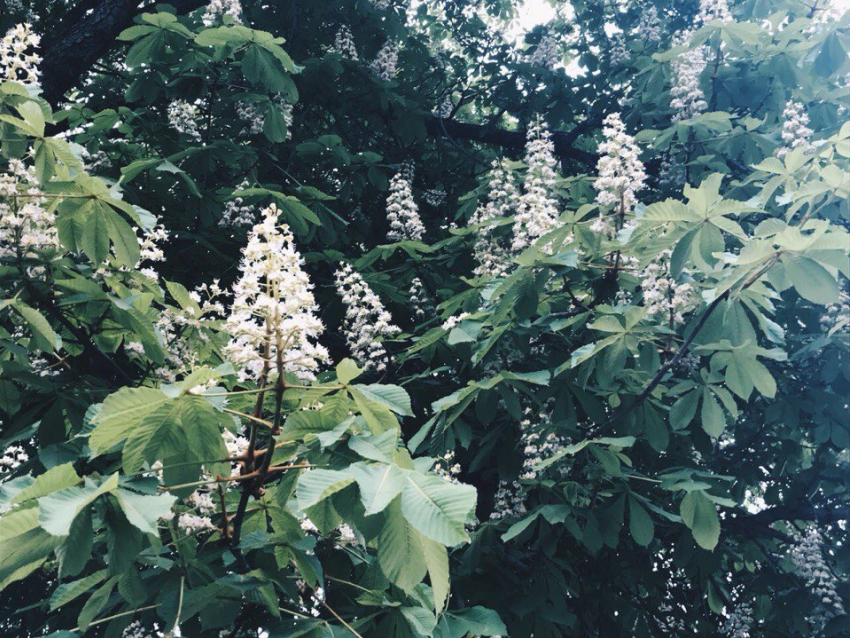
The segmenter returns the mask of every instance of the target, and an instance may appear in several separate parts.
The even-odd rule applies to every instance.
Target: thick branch
[[[426,120],[427,129],[432,136],[439,137],[447,136],[451,139],[473,141],[500,146],[507,149],[522,150],[526,142],[526,134],[525,130],[515,131],[509,131],[492,126],[467,123],[454,120],[433,117]],[[574,148],[573,145],[579,136],[593,126],[590,118],[570,131],[557,131],[552,133],[552,139],[555,147],[555,151],[560,157],[573,159],[589,166],[595,166],[598,159],[597,155],[583,150]]]
[[[52,103],[59,101],[67,91],[77,85],[90,67],[109,51],[121,31],[132,25],[134,17],[144,9],[140,0],[87,0],[76,10],[72,10],[56,30],[46,33],[42,45],[42,84],[45,98]],[[175,0],[171,3],[180,14],[191,11],[203,5],[204,0]]]

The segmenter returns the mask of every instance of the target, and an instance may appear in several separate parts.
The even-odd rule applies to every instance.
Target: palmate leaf
[[[405,517],[414,528],[426,537],[448,546],[454,546],[470,539],[463,527],[475,506],[476,500],[476,489],[470,485],[454,484],[433,475],[420,474],[415,472],[407,472],[401,499],[401,509]]]
[[[95,426],[89,438],[89,445],[92,451],[92,455],[96,456],[105,452],[127,438],[138,426],[140,422],[162,405],[170,401],[170,398],[157,389],[141,387],[142,388],[124,388],[109,396],[104,402],[98,414],[93,420]]]
[[[85,486],[63,488],[38,500],[39,514],[39,525],[46,531],[54,536],[67,536],[70,532],[71,524],[82,509],[89,506],[95,499],[116,489],[118,485],[118,475],[117,473],[98,484],[88,478]]]

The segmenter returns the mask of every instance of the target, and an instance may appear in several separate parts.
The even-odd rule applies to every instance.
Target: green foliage
[[[697,19],[697,3],[572,1],[572,10],[512,41],[501,27],[525,8],[521,2],[421,2],[407,13],[400,2],[260,3],[243,0],[243,21],[178,14],[168,4],[144,9],[56,112],[34,87],[6,77],[0,87],[0,408],[4,474],[0,481],[0,570],[5,634],[119,637],[130,622],[197,637],[267,632],[269,636],[434,638],[676,635],[729,636],[729,618],[749,604],[751,636],[847,636],[847,603],[849,450],[850,124],[846,124],[850,38],[846,19],[829,19],[802,0],[729,2],[732,20]],[[260,373],[236,362],[231,304],[241,256],[254,254],[258,211],[270,205],[292,232],[326,332],[316,338],[331,354],[315,376],[267,353]],[[555,229],[520,250],[503,250],[503,273],[477,267],[483,240],[510,247],[514,213],[485,223],[490,163],[503,158],[516,185],[534,173],[520,154],[525,131],[540,115],[554,133],[559,177],[541,188],[558,204]],[[389,354],[384,368],[349,348],[333,270],[350,263],[386,307],[400,331],[373,341]],[[597,200],[602,120],[616,112],[640,145],[647,184],[633,209]],[[386,203],[391,176],[407,173],[425,232],[420,239],[389,242]],[[674,106],[682,55],[706,59],[696,79],[705,107],[684,115]],[[799,536],[812,524],[819,529],[824,570],[815,584],[798,563]],[[401,45],[396,75],[380,78],[370,63],[389,39]],[[40,25],[80,17],[62,3],[39,3]],[[787,110],[806,116],[810,133],[790,148]],[[288,335],[267,316],[256,325],[283,352]],[[10,220],[43,213],[33,244]],[[357,56],[334,42],[341,26],[351,30]],[[658,37],[644,24],[652,7],[658,15]],[[287,288],[282,303],[304,303]]]

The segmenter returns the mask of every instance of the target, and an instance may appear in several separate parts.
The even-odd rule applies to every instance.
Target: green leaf
[[[106,606],[109,600],[111,594],[118,580],[118,576],[113,576],[89,597],[79,615],[77,623],[81,631],[85,632],[88,627],[91,623],[101,612]]]
[[[118,484],[118,474],[116,473],[99,485],[89,481],[85,486],[65,488],[39,499],[39,525],[50,534],[56,536],[67,536],[70,532],[71,525],[79,512],[90,504],[98,497],[114,490]]]
[[[384,465],[369,465],[360,463],[351,466],[351,471],[357,481],[360,491],[361,500],[365,509],[365,514],[370,515],[383,511],[401,492],[405,483],[405,473],[395,465],[390,464]]]
[[[474,509],[476,501],[476,489],[470,485],[454,484],[433,475],[425,475],[408,471],[402,493],[401,506],[403,514],[413,527],[426,537],[448,546],[452,546],[470,540],[463,526]]]
[[[36,344],[38,348],[46,352],[52,352],[61,347],[61,339],[54,331],[44,316],[37,310],[17,300],[13,306],[28,324]]]
[[[708,388],[704,388],[702,395],[702,399],[701,420],[703,429],[714,438],[718,438],[723,432],[726,426],[725,416],[721,407]]]
[[[100,570],[90,575],[78,580],[72,582],[59,585],[51,596],[49,603],[50,607],[50,611],[54,611],[79,597],[87,592],[92,588],[102,582],[107,577],[107,570]]]
[[[636,543],[644,547],[648,546],[652,540],[654,535],[654,524],[649,514],[639,503],[635,497],[629,497],[629,523],[631,535]]]
[[[378,553],[378,562],[384,575],[392,582],[406,591],[410,591],[421,582],[427,572],[427,568],[418,532],[402,515],[401,509],[398,501],[394,502],[386,511],[380,534],[377,541]]]
[[[343,471],[320,469],[312,469],[301,474],[298,481],[297,492],[297,500],[299,509],[304,510],[314,506],[331,495],[340,491],[355,481],[354,477],[351,473]]]
[[[109,396],[104,402],[98,414],[93,420],[95,426],[89,439],[89,445],[92,451],[92,455],[96,456],[105,452],[125,439],[137,428],[141,421],[170,399],[159,390],[151,388],[124,388]]]
[[[434,609],[437,616],[441,613],[448,597],[450,586],[450,573],[448,553],[444,546],[420,535],[420,541],[432,588],[434,601]]]
[[[344,385],[348,385],[353,380],[357,378],[362,372],[362,371],[353,360],[346,358],[337,365],[336,368],[337,377],[340,383]]]
[[[788,277],[800,296],[814,303],[825,305],[837,302],[840,295],[838,285],[835,278],[822,266],[812,259],[799,255],[785,255],[782,259]]]
[[[379,384],[365,385],[358,384],[354,386],[360,393],[370,401],[384,406],[400,416],[413,416],[410,398],[407,392],[402,388],[396,385]]]
[[[694,491],[686,494],[683,498],[680,505],[680,514],[684,522],[691,530],[697,544],[707,550],[711,551],[716,547],[720,533],[720,521],[714,504],[705,495],[702,491]]]
[[[144,495],[119,488],[116,492],[116,497],[128,521],[144,533],[158,536],[157,521],[171,510],[172,505],[176,502],[177,498],[169,494],[149,495]]]

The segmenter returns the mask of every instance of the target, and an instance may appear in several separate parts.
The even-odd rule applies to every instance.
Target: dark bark
[[[105,55],[113,45],[118,35],[126,28],[132,25],[135,16],[147,8],[138,0],[84,0],[61,20],[54,30],[45,34],[42,43],[42,83],[45,99],[54,104],[60,100],[68,90],[79,84],[92,65]],[[205,0],[176,0],[171,3],[179,13],[189,12],[203,5]]]
[[[522,150],[526,142],[526,134],[525,130],[515,131],[510,131],[490,126],[461,122],[450,119],[443,119],[434,117],[427,120],[426,125],[430,134],[435,137],[447,136],[451,139],[458,140],[475,141],[487,144],[493,144],[507,149]],[[563,158],[570,158],[589,166],[595,166],[598,159],[598,155],[574,147],[573,145],[580,135],[593,126],[593,121],[589,119],[567,132],[558,131],[551,133],[557,155]]]

